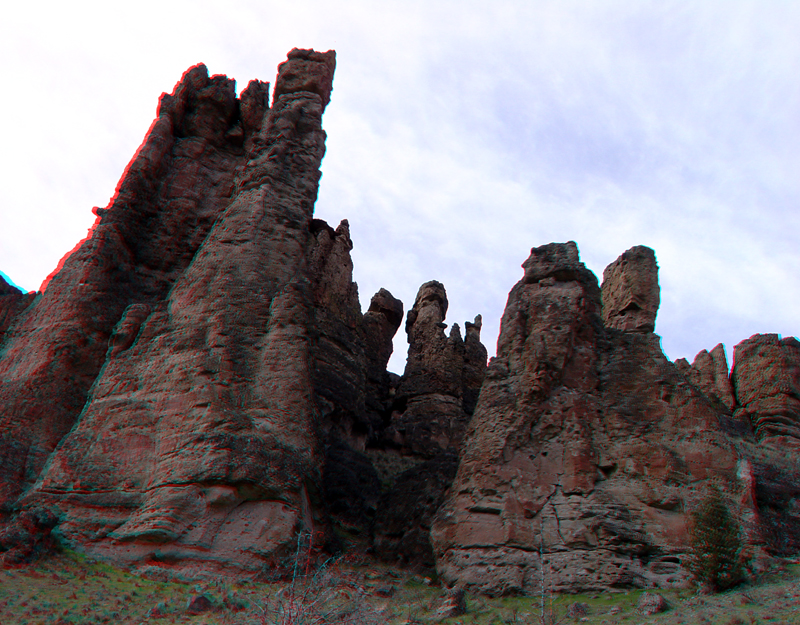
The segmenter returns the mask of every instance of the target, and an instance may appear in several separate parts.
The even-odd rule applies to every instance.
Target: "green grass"
[[[96,562],[77,553],[66,551],[19,569],[0,571],[0,621],[3,625],[22,624],[75,625],[109,623],[113,625],[148,623],[163,624],[176,623],[242,625],[262,623],[262,607],[286,584],[264,584],[227,579],[196,582],[169,582],[143,578],[104,563]],[[592,625],[637,624],[670,625],[769,625],[800,623],[800,564],[790,563],[780,572],[718,595],[700,596],[690,589],[661,591],[672,608],[665,613],[647,617],[638,614],[636,607],[643,590],[545,596],[546,609],[550,607],[564,625],[577,621],[565,617],[569,605],[579,601],[588,607],[587,615],[576,622]],[[335,601],[366,606],[377,623],[431,622],[442,596],[442,589],[432,585],[421,576],[366,560],[351,565],[333,564],[325,573],[330,588],[335,591]],[[442,621],[454,625],[494,625],[540,623],[541,596],[491,598],[468,596],[468,614]],[[192,616],[186,612],[187,602],[203,593],[219,608],[215,611]],[[380,597],[375,591],[388,587],[395,588],[391,597]]]

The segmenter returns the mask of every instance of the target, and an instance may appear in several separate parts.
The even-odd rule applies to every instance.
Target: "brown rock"
[[[412,309],[408,313],[406,324],[409,346],[406,368],[396,393],[395,404],[389,429],[385,435],[405,453],[431,458],[446,450],[458,450],[466,427],[485,373],[486,350],[480,341],[481,316],[476,317],[475,323],[468,323],[466,342],[462,339],[459,326],[455,323],[447,336],[444,321],[448,305],[445,289],[441,282],[431,281],[421,286]]]
[[[323,53],[308,49],[299,49],[295,48],[287,55],[287,61],[280,65],[275,87],[274,99],[277,103],[283,95],[304,92],[311,92],[321,96],[323,109],[329,102],[332,89],[332,81],[335,68],[335,55],[329,52]]]
[[[209,78],[206,68],[200,64],[186,72],[172,95],[162,95],[158,117],[129,166],[108,209],[96,209],[98,216],[92,234],[64,259],[44,289],[8,329],[0,369],[0,506],[6,506],[35,481],[52,450],[71,428],[84,406],[88,392],[104,362],[110,336],[129,304],[150,304],[163,299],[190,262],[215,221],[230,201],[234,170],[244,162],[241,133],[234,132],[238,124],[233,81],[221,76]]]
[[[755,335],[734,347],[734,365],[731,377],[738,405],[749,417],[758,440],[793,449],[800,449],[800,341],[793,337],[781,338],[775,334]]]
[[[776,334],[754,335],[734,348],[734,365],[731,378],[738,406],[733,417],[750,421],[758,443],[744,448],[747,462],[747,497],[755,503],[754,515],[747,526],[750,539],[756,546],[757,552],[762,549],[771,555],[786,556],[800,553],[800,476],[795,457],[800,444],[800,342],[794,337],[781,338]]]
[[[487,352],[480,340],[481,318],[479,314],[473,323],[466,322],[466,338],[462,340],[458,325],[454,324],[448,337],[444,331],[444,321],[448,305],[445,289],[441,283],[432,281],[422,285],[405,324],[410,346],[405,372],[397,387],[390,422],[375,445],[383,450],[384,462],[403,465],[410,460],[413,466],[392,475],[393,486],[381,496],[372,528],[373,546],[377,555],[387,561],[426,567],[433,566],[433,555],[429,539],[431,521],[455,475],[456,459],[467,423],[473,411],[485,373]]]
[[[319,457],[312,367],[315,337],[312,214],[325,142],[320,123],[325,99],[314,91],[284,93],[268,112],[247,163],[237,177],[235,195],[165,299],[146,308],[130,307],[114,331],[108,359],[76,426],[63,441],[36,489],[26,496],[25,506],[52,506],[61,516],[60,532],[66,540],[86,552],[132,563],[173,561],[190,573],[194,568],[259,570],[271,553],[291,546],[296,529],[304,526],[325,539],[319,499],[322,462]],[[205,84],[193,69],[185,83],[200,82],[195,113],[187,114],[181,127],[202,137],[205,145],[216,145],[226,137],[220,120],[238,124],[226,114],[236,108],[216,78]],[[315,60],[332,69],[332,52]],[[205,120],[202,111],[216,110],[216,118]],[[226,163],[232,175],[236,162]]]
[[[6,282],[0,274],[0,344],[1,346],[6,334],[11,326],[21,314],[33,301],[36,294],[32,292],[28,293],[24,293]]]
[[[372,298],[369,307],[362,320],[361,332],[366,360],[366,376],[368,387],[366,398],[368,412],[384,414],[389,407],[390,383],[390,375],[386,369],[393,350],[393,338],[402,321],[403,315],[403,304],[385,289],[381,289]]]
[[[658,594],[645,592],[641,595],[637,604],[637,608],[642,615],[646,616],[650,616],[667,611],[669,607],[663,596]]]
[[[655,334],[604,329],[600,316],[600,294],[595,277],[578,261],[575,243],[536,247],[524,265],[525,276],[512,290],[501,325],[497,357],[491,360],[475,411],[464,441],[458,472],[430,532],[439,574],[445,582],[488,594],[532,592],[541,585],[543,566],[550,589],[570,591],[623,585],[680,584],[687,578],[676,557],[686,548],[684,503],[697,484],[716,474],[733,478],[737,458],[718,427],[719,412],[665,359]]]
[[[201,594],[195,596],[188,600],[186,609],[186,613],[190,615],[198,615],[207,612],[215,611],[218,609],[214,602],[206,594]]]
[[[691,383],[709,398],[722,404],[729,410],[734,410],[735,400],[729,378],[729,371],[723,344],[719,344],[710,352],[703,350],[698,353],[690,367],[679,367]]]
[[[441,602],[434,612],[433,617],[440,620],[461,616],[467,613],[467,609],[466,594],[462,588],[453,588],[446,591],[440,600]]]
[[[658,268],[653,250],[644,246],[635,246],[625,252],[614,262],[605,269],[603,276],[602,296],[603,306],[603,321],[607,327],[628,331],[641,332],[654,332],[655,321],[660,301],[660,291],[658,283]]]
[[[30,562],[40,555],[50,552],[55,548],[56,542],[50,531],[57,525],[58,518],[51,512],[44,509],[35,511],[24,511],[0,527],[0,568],[12,568]]]

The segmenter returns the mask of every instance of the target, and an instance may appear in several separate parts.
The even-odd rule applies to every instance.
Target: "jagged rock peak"
[[[393,328],[392,336],[402,323],[403,307],[402,301],[396,298],[385,288],[382,288],[372,296],[368,310],[366,314],[379,314],[386,318],[389,323]]]
[[[594,277],[581,264],[574,242],[536,247],[524,265],[525,275],[511,290],[502,320],[497,355],[490,362],[474,413],[465,434],[457,473],[432,523],[430,536],[442,581],[489,594],[536,592],[544,565],[550,567],[548,583],[555,591],[575,591],[625,585],[670,585],[683,583],[686,577],[675,556],[685,550],[685,502],[709,475],[733,479],[737,458],[719,430],[720,411],[698,393],[666,359],[654,334],[608,330],[600,321],[600,294]]]
[[[735,400],[729,377],[729,369],[723,344],[719,343],[710,352],[704,349],[699,352],[691,365],[683,358],[676,360],[675,365],[687,378],[693,385],[711,399],[719,402],[729,410],[734,410]]]
[[[607,327],[636,332],[654,332],[655,321],[660,301],[660,290],[658,282],[658,268],[654,251],[650,248],[643,246],[635,246],[625,252],[604,270],[602,287],[603,319]]]
[[[411,344],[415,326],[419,323],[421,328],[423,324],[440,324],[444,321],[448,307],[448,302],[444,285],[437,281],[430,281],[423,284],[418,291],[413,307],[408,312],[405,329],[408,336],[408,342]]]
[[[551,243],[531,249],[531,254],[522,265],[525,271],[524,278],[525,283],[532,284],[548,279],[559,282],[578,280],[589,273],[584,264],[580,261],[577,245],[573,240],[565,243]]]
[[[163,97],[158,118],[121,182],[113,209],[102,215],[92,237],[67,260],[17,332],[6,340],[0,366],[0,503],[55,511],[63,540],[84,551],[136,565],[167,545],[177,565],[192,568],[200,559],[206,569],[259,570],[272,553],[291,543],[299,527],[312,527],[322,537],[329,526],[321,515],[320,411],[325,404],[325,355],[352,357],[352,393],[335,395],[363,412],[366,365],[358,329],[361,316],[349,263],[350,242],[346,221],[331,236],[325,227],[314,229],[312,219],[324,149],[322,110],[330,89],[334,53],[292,54],[279,75],[285,93],[267,110],[264,83],[250,86],[249,122],[240,119],[232,81],[221,75],[209,78],[203,65],[188,70],[172,96]]]
[[[329,103],[332,89],[333,77],[336,63],[335,58],[335,51],[319,52],[308,49],[299,49],[295,48],[288,55],[287,61],[279,65],[275,88],[274,99],[275,103],[284,95],[299,92],[314,92],[322,98],[323,108]]]

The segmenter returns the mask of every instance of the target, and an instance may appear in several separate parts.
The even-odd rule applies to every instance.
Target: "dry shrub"
[[[315,565],[312,550],[312,534],[300,532],[298,536],[291,581],[261,605],[261,625],[325,625],[330,624],[353,625],[376,625],[384,621],[380,615],[365,605],[363,591],[345,582],[336,570],[334,559],[329,559],[321,565]]]

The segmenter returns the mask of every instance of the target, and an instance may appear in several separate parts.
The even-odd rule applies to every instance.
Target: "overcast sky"
[[[172,90],[186,68],[203,61],[212,73],[234,77],[241,91],[253,77],[274,82],[277,66],[293,46],[338,51],[334,91],[323,122],[329,136],[316,214],[335,227],[343,217],[350,220],[355,270],[363,307],[382,285],[410,307],[420,284],[433,278],[444,282],[450,302],[449,323],[484,315],[483,341],[494,354],[500,316],[531,247],[554,241],[576,240],[583,260],[601,279],[603,268],[633,244],[654,247],[660,268],[661,306],[655,329],[669,358],[688,357],[721,341],[728,349],[756,332],[800,333],[800,2],[555,1],[249,2],[20,2],[4,9],[0,32],[4,75],[0,90],[4,135],[0,145],[0,270],[25,290],[35,290],[93,223],[92,206],[106,206],[123,171],[154,119],[159,95]],[[400,330],[390,369],[403,372],[405,337]]]

